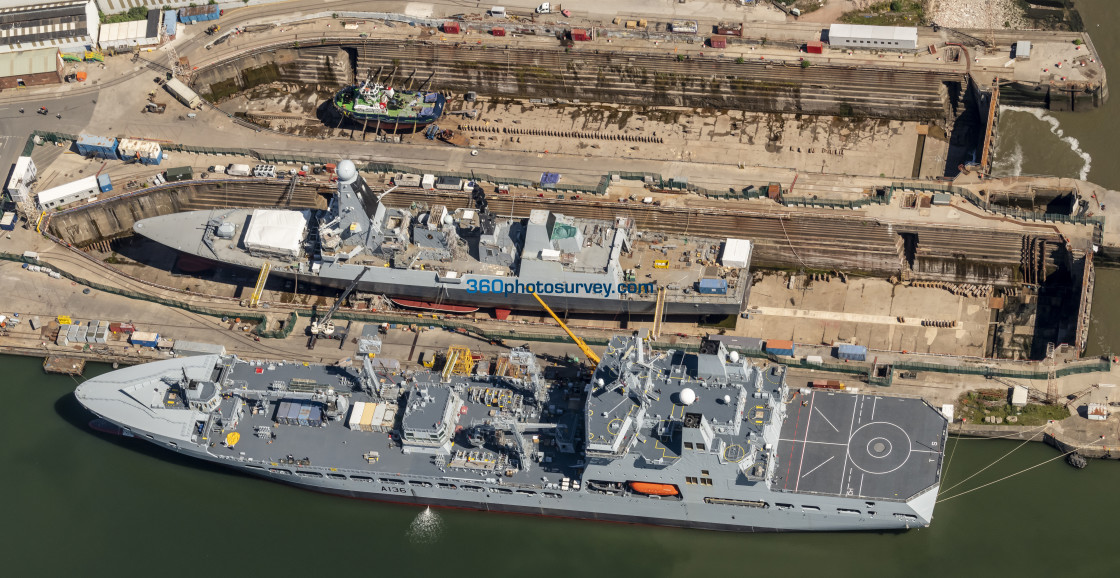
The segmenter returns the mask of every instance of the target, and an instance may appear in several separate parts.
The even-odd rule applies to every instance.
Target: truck
[[[249,176],[252,174],[252,170],[249,165],[241,164],[230,164],[227,170],[226,169],[226,174],[233,176]]]
[[[534,11],[538,14],[548,14],[559,13],[566,17],[572,16],[569,10],[563,9],[562,5],[558,4],[554,6],[550,3],[546,2],[539,5]]]

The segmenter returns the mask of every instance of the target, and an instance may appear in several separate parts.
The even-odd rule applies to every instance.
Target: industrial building
[[[94,197],[100,192],[97,176],[91,176],[37,193],[39,207],[43,209],[53,209]]]
[[[136,48],[156,46],[160,45],[163,12],[159,10],[149,10],[146,20],[133,21],[105,24],[100,27],[98,44],[102,50],[113,52],[126,52]]]
[[[42,48],[18,52],[10,52],[0,53],[0,89],[48,85],[61,83],[63,79],[63,61],[58,48]]]
[[[900,50],[917,50],[917,27],[898,27],[842,24],[837,23],[830,26],[828,33],[828,42],[832,47],[845,48]]]
[[[0,0],[0,52],[15,52],[54,47],[64,53],[74,53],[83,52],[93,47],[97,40],[100,23],[97,6],[93,0],[82,0],[28,5],[20,0]]]
[[[6,189],[13,202],[24,203],[29,201],[31,196],[30,190],[30,186],[37,178],[37,168],[30,156],[20,156],[14,165],[12,173],[6,188]]]

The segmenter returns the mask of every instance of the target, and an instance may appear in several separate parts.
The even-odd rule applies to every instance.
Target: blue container
[[[728,287],[726,280],[722,279],[713,279],[708,278],[699,280],[699,292],[702,294],[726,294]]]
[[[76,143],[76,147],[78,154],[87,157],[111,159],[117,158],[117,142],[115,138],[98,136],[94,135],[81,134]]]
[[[865,361],[867,356],[867,348],[863,346],[848,344],[839,344],[836,349],[836,358],[855,361]]]
[[[308,424],[312,427],[320,427],[322,423],[322,416],[321,409],[316,406],[311,406],[308,418]]]
[[[137,345],[143,347],[148,347],[155,348],[159,345],[157,341],[153,341],[139,340],[134,339],[130,341],[133,345]]]
[[[179,10],[179,21],[187,24],[191,24],[204,21],[217,20],[222,13],[218,5],[206,5],[204,6],[199,6],[183,8]]]
[[[110,177],[106,174],[102,174],[98,176],[98,185],[99,189],[102,193],[111,191],[113,189]]]

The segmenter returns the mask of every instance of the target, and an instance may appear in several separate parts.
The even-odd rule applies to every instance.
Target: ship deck
[[[504,485],[541,488],[543,477],[551,483],[559,483],[562,477],[575,477],[578,454],[559,452],[556,446],[547,443],[545,431],[526,431],[527,438],[541,433],[537,450],[544,453],[544,460],[507,477],[500,471],[471,470],[438,464],[432,455],[418,453],[404,454],[398,441],[391,440],[388,433],[349,430],[344,421],[326,421],[322,427],[278,424],[274,418],[278,402],[270,403],[264,414],[253,414],[247,409],[236,429],[210,432],[209,442],[219,442],[234,430],[241,434],[235,449],[216,445],[209,448],[210,453],[232,457],[240,455],[264,466],[275,465],[299,471],[285,464],[289,456],[297,460],[310,457],[310,465],[334,468],[347,474],[364,473],[374,479],[390,474],[483,481],[489,478],[500,479]],[[355,377],[343,368],[292,363],[267,363],[260,366],[238,361],[226,377],[250,389],[266,390],[273,381],[300,378],[335,387],[339,392],[351,392],[351,403],[359,401],[378,401],[361,392],[351,390]],[[569,432],[575,432],[582,412],[571,410],[571,400],[579,397],[577,392],[555,387],[550,389],[549,405],[567,410],[550,420],[535,415],[525,416],[535,422],[543,421],[561,424]],[[464,398],[460,425],[468,425],[495,416],[495,407]],[[382,382],[404,383],[403,376],[386,373],[380,375]],[[256,427],[269,427],[275,435],[274,439],[254,435]],[[231,397],[221,401],[220,410],[225,416],[237,398]],[[363,456],[368,452],[378,452],[378,461],[370,464]],[[471,385],[508,390],[479,380]],[[402,405],[397,412],[397,428],[404,409]],[[472,450],[455,444],[451,450]],[[497,454],[487,445],[486,453]],[[393,403],[397,402],[396,396],[390,396]]]
[[[781,433],[775,488],[784,491],[891,500],[905,500],[938,483],[946,431],[946,420],[936,409],[919,399],[816,390],[807,395],[794,397]]]

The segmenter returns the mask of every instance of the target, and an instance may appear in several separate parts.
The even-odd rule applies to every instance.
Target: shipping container
[[[402,187],[421,187],[421,176],[414,174],[396,174],[393,179],[393,184]]]
[[[163,85],[175,98],[190,109],[197,109],[201,107],[203,101],[199,95],[184,83],[173,77]]]
[[[820,365],[824,363],[823,358],[820,356],[814,355],[810,355],[805,357],[806,364],[807,363]]]
[[[865,361],[867,356],[867,348],[864,346],[849,344],[838,344],[836,348],[836,358],[855,361]]]
[[[322,424],[322,411],[320,407],[314,405],[310,407],[310,411],[308,417],[308,425],[312,427],[320,427]]]
[[[80,134],[78,139],[75,143],[78,154],[84,157],[92,158],[117,159],[117,148],[118,144],[116,138],[92,135],[88,134]]]
[[[395,423],[395,416],[397,411],[397,407],[393,405],[388,405],[385,409],[381,424],[381,431],[388,432],[393,430]]]
[[[146,165],[158,165],[162,162],[163,154],[161,147],[157,142],[135,139],[122,138],[118,143],[117,150],[120,159],[126,161],[134,161]]]
[[[0,217],[0,230],[5,230],[10,231],[15,229],[15,225],[17,216],[15,212],[5,212]]]
[[[385,430],[382,426],[386,412],[389,406],[386,404],[382,403],[377,405],[376,410],[371,417],[371,431],[376,432],[384,432]]]
[[[674,20],[671,24],[671,32],[677,34],[683,33],[686,34],[695,34],[698,30],[698,23],[694,20]]]
[[[806,44],[806,52],[812,54],[823,54],[824,47],[824,43],[820,41],[811,41]]]
[[[276,413],[274,420],[276,423],[283,424],[287,424],[287,416],[290,411],[291,406],[291,402],[287,401],[280,401]]]
[[[845,384],[837,380],[815,380],[809,383],[813,388],[826,389],[841,390],[845,389]]]
[[[154,348],[158,346],[159,337],[158,333],[150,332],[132,332],[130,339],[130,343],[144,347],[150,347]]]
[[[435,182],[435,188],[441,190],[452,190],[459,191],[463,190],[464,182],[462,178],[447,176],[439,176]]]
[[[506,29],[499,27],[493,27],[491,31],[492,36],[498,37],[502,37],[506,36]]]
[[[367,403],[364,409],[361,419],[359,427],[360,430],[366,432],[373,432],[372,424],[377,408],[379,404],[375,403]]]
[[[309,426],[311,422],[309,422],[311,406],[307,405],[301,405],[300,410],[297,417],[298,425],[303,426]]]
[[[216,5],[205,5],[203,6],[193,6],[180,9],[178,15],[178,21],[185,24],[191,24],[199,22],[217,20],[224,12]]]
[[[442,26],[443,32],[449,34],[460,34],[460,27],[459,23],[455,22],[445,22]]]
[[[347,421],[347,427],[351,430],[359,430],[359,427],[366,402],[354,402],[351,409],[350,415]]]
[[[726,48],[727,42],[726,37],[722,35],[712,35],[709,40],[709,44],[711,48],[717,48],[722,49]]]
[[[288,425],[298,425],[298,420],[299,414],[302,408],[302,404],[298,401],[293,401],[286,416]]]
[[[577,28],[571,29],[571,37],[573,41],[590,41],[592,38],[589,32],[585,29]]]
[[[794,356],[794,342],[787,340],[767,340],[765,343],[765,351],[770,354],[786,356]]]
[[[184,181],[193,179],[193,171],[192,167],[186,166],[180,167],[168,168],[165,172],[167,182],[171,182]]]
[[[728,287],[726,279],[708,278],[699,280],[698,287],[699,292],[703,294],[726,294]]]
[[[98,185],[99,191],[103,193],[110,192],[113,188],[109,174],[102,174],[97,177],[98,181]]]
[[[422,176],[421,187],[426,190],[430,190],[434,189],[436,181],[436,177],[430,174],[426,174]]]

